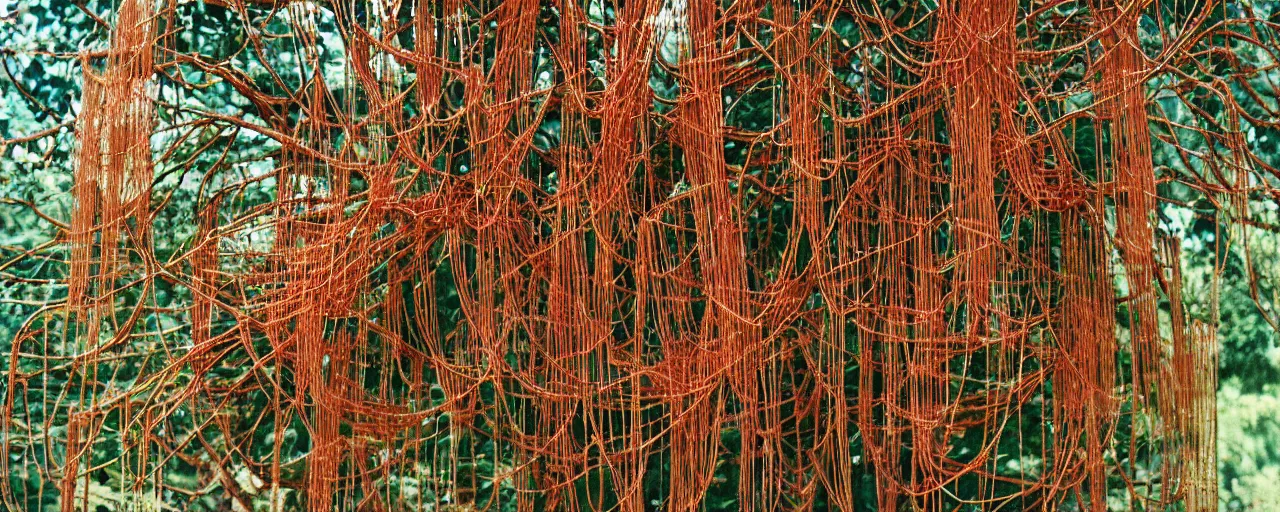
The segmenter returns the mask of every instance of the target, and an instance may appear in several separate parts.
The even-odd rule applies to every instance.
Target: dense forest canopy
[[[7,510],[1280,510],[1280,72],[1280,1],[512,0],[0,0],[0,411],[0,501]]]

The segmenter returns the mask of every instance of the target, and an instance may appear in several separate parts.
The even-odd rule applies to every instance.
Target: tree
[[[1280,468],[1277,439],[1278,207],[1275,2],[1112,6],[1106,2],[953,4],[929,2],[285,1],[66,2],[36,0],[0,7],[6,81],[0,81],[2,278],[3,500],[9,509],[645,509],[1178,508],[1267,508],[1266,485]]]

